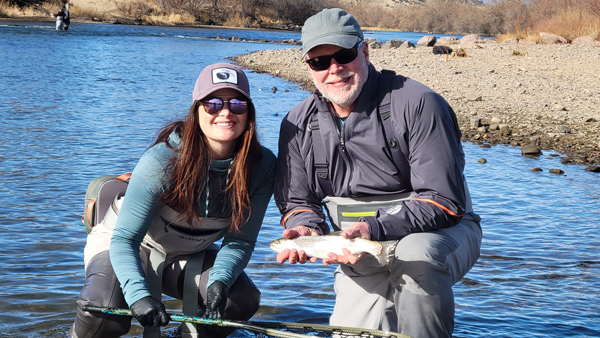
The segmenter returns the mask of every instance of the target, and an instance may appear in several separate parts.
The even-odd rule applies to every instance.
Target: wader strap
[[[161,302],[162,296],[162,274],[166,258],[166,254],[154,248],[149,246],[151,250],[150,249],[149,263],[147,269],[146,277],[152,297]],[[158,327],[145,327],[144,329],[143,338],[161,338],[160,328]]]
[[[378,82],[378,115],[383,126],[384,137],[386,140],[387,146],[392,156],[394,163],[398,170],[402,167],[399,162],[403,155],[400,150],[399,142],[393,129],[391,114],[391,100],[392,82],[396,73],[393,71],[385,69],[381,71]]]
[[[200,278],[202,273],[205,251],[202,251],[191,256],[186,264],[184,277],[183,300],[183,314],[189,316],[197,316],[199,296]],[[199,338],[200,336],[197,329],[197,325],[192,323],[182,323],[182,338]]]
[[[313,150],[314,164],[319,184],[324,191],[326,195],[333,195],[333,189],[329,174],[329,164],[327,159],[326,152],[319,126],[318,115],[320,113],[316,112],[312,114],[309,126],[313,145]]]

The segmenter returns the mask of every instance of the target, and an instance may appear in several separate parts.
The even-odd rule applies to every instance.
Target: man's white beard
[[[318,83],[314,81],[315,85],[324,97],[333,103],[347,109],[352,106],[360,94],[363,86],[368,76],[368,67],[364,65],[357,73],[348,71],[338,74],[331,75],[322,83]],[[338,89],[334,88],[329,88],[326,83],[337,80],[341,78],[346,78],[356,74],[359,76],[354,77],[354,83],[353,85]]]

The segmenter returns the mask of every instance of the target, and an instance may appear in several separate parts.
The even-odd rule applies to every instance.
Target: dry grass
[[[301,25],[307,17],[326,7],[341,7],[354,15],[363,27],[373,27],[400,31],[457,34],[480,34],[486,36],[497,36],[499,43],[508,37],[540,42],[540,32],[553,33],[572,40],[580,36],[590,36],[600,40],[600,0],[487,0],[482,6],[457,0],[429,0],[423,3],[392,7],[382,6],[383,1],[333,0],[197,0],[193,1],[179,0],[70,0],[73,19],[97,18],[104,20],[112,17],[142,21],[157,25],[206,24],[236,27],[259,27],[272,23]],[[44,16],[57,12],[58,8],[55,1],[49,5],[20,8],[10,5],[7,0],[0,0],[0,17]]]
[[[249,17],[241,15],[240,13],[237,13],[232,16],[228,17],[227,18],[224,23],[224,26],[233,27],[243,27],[247,28],[251,27],[252,23]]]
[[[172,14],[160,15],[146,15],[141,17],[145,21],[155,25],[190,25],[195,23],[195,17],[189,13],[176,14],[170,13]]]
[[[5,0],[0,0],[0,17],[33,17],[48,16],[55,11],[58,12],[57,6],[51,6],[47,4],[32,6],[19,7],[11,4]]]

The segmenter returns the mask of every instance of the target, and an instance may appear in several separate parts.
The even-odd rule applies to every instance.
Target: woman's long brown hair
[[[201,222],[200,218],[195,211],[205,187],[210,164],[213,157],[205,136],[200,127],[198,113],[201,106],[201,101],[195,101],[186,117],[182,120],[171,123],[162,129],[152,146],[163,142],[175,152],[165,170],[168,174],[168,184],[162,196],[163,203],[180,212],[181,218],[192,226],[195,220]],[[245,224],[244,214],[247,209],[249,218],[250,212],[250,198],[249,193],[250,177],[253,169],[262,156],[262,148],[259,143],[256,133],[256,119],[254,105],[249,101],[247,114],[248,114],[246,130],[239,137],[233,153],[233,161],[229,175],[228,183],[225,189],[225,196],[230,201],[232,213],[230,230],[237,231]],[[181,142],[179,146],[175,147],[169,143],[169,135],[174,131],[180,136]]]

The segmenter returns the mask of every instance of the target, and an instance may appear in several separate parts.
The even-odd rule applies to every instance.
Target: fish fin
[[[378,258],[379,263],[383,266],[386,266],[390,264],[394,258],[394,252],[399,240],[395,241],[386,241],[380,242],[383,248],[383,250],[382,254]]]

